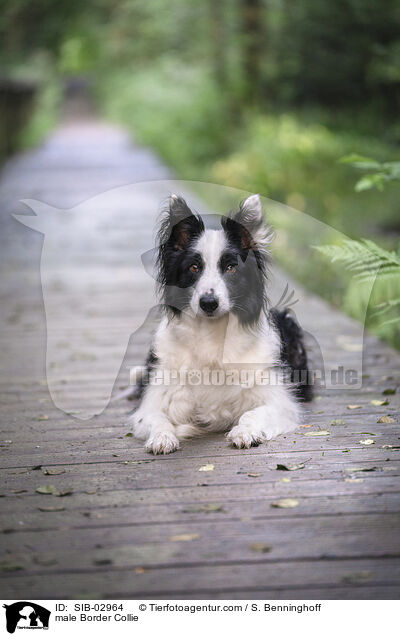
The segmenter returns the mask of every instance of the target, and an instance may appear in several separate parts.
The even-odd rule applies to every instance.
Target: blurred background
[[[316,265],[312,258],[301,258],[301,245],[313,238],[288,229],[287,240],[277,250],[277,258],[302,283],[354,317],[361,318],[363,286],[348,274],[349,267],[368,275],[368,263],[381,268],[373,292],[367,326],[399,348],[400,268],[399,236],[400,228],[399,176],[400,108],[400,3],[396,0],[190,0],[73,0],[54,2],[46,0],[2,0],[0,15],[0,160],[3,164],[10,154],[40,145],[75,103],[77,112],[118,122],[130,131],[133,140],[154,149],[179,178],[213,182],[257,192],[317,218],[356,240],[345,248],[337,245],[327,249],[326,269]],[[369,250],[363,257],[361,238],[370,239]]]

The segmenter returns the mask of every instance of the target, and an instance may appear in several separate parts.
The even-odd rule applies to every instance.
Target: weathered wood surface
[[[152,457],[129,435],[127,416],[132,405],[123,401],[112,402],[102,415],[83,422],[55,408],[49,396],[45,372],[46,328],[39,269],[42,236],[18,224],[9,214],[24,210],[18,199],[35,198],[65,209],[105,190],[131,182],[169,178],[168,172],[148,150],[131,146],[122,132],[92,121],[62,127],[41,149],[13,159],[6,167],[1,184],[1,352],[1,538],[0,577],[2,598],[264,598],[279,599],[350,598],[399,598],[400,592],[400,433],[398,425],[399,393],[382,397],[383,390],[399,386],[400,356],[375,338],[365,336],[363,388],[320,391],[314,404],[305,409],[303,428],[254,449],[237,451],[227,445],[223,434],[185,442],[180,451],[168,457]],[[99,373],[92,377],[69,374],[58,388],[81,400],[97,400],[107,381],[101,370],[101,360],[114,356],[118,327],[114,316],[132,311],[123,294],[127,275],[126,254],[130,247],[149,249],[161,192],[155,180],[146,204],[154,207],[154,215],[132,215],[132,236],[123,238],[117,222],[105,228],[101,210],[95,230],[100,241],[105,230],[111,238],[112,247],[105,256],[104,279],[111,298],[90,336],[97,339]],[[318,325],[326,354],[338,365],[351,362],[351,347],[341,347],[343,336],[354,337],[360,330],[353,321],[297,287],[300,319],[311,334]],[[142,331],[132,338],[113,393],[128,382],[126,363],[141,363],[149,336]],[[86,261],[81,257],[69,265],[70,285],[60,290],[60,309],[72,299],[72,283],[78,279]],[[137,272],[140,292],[134,303],[152,301],[152,280],[142,272]],[[119,191],[113,213],[117,221],[129,213],[129,203]],[[298,505],[288,510],[271,505],[283,498],[297,499]],[[38,494],[37,487],[52,485],[65,496]],[[303,464],[304,468],[294,471],[276,470],[277,464]],[[306,432],[328,430],[329,436],[311,437]],[[211,472],[198,471],[205,464],[215,465]],[[392,422],[377,422],[383,414],[392,417]],[[388,404],[377,406],[371,402],[387,398]],[[367,438],[375,441],[369,447],[359,443]],[[349,403],[361,406],[349,411]]]

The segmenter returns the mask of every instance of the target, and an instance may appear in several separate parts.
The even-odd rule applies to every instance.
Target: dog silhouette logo
[[[49,621],[51,612],[45,608],[35,603],[28,601],[20,601],[9,605],[5,604],[3,606],[6,611],[6,623],[7,631],[12,634],[15,632],[16,628],[21,629],[48,629]]]

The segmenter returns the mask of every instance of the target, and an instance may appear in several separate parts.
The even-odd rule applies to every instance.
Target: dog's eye
[[[200,270],[200,269],[197,264],[192,264],[189,269],[190,269],[190,271],[194,273],[198,273]]]
[[[231,264],[226,267],[226,272],[230,273],[234,273],[236,270],[236,266],[232,264]]]

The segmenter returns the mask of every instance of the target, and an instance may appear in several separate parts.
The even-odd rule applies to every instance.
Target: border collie
[[[183,198],[172,194],[158,233],[157,279],[164,314],[155,334],[147,362],[148,379],[153,376],[153,382],[140,382],[141,403],[132,417],[135,436],[145,440],[145,449],[155,454],[170,453],[178,449],[181,439],[207,432],[226,431],[229,443],[238,448],[249,448],[282,433],[294,430],[299,425],[300,411],[299,402],[311,399],[311,387],[286,381],[298,370],[307,370],[307,357],[300,328],[289,312],[269,309],[266,288],[269,258],[268,247],[273,235],[264,220],[260,196],[252,195],[241,204],[238,211],[218,218],[216,229],[206,228],[206,219],[192,212]],[[222,381],[215,371],[223,374]]]

